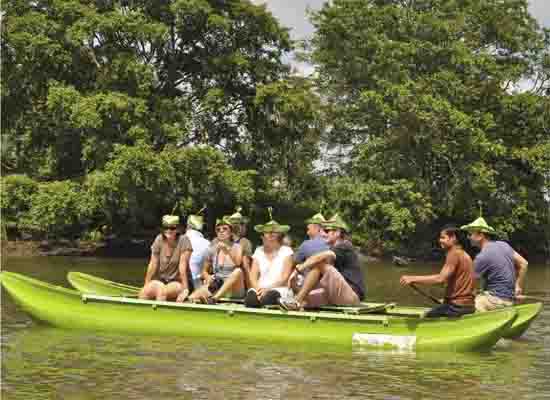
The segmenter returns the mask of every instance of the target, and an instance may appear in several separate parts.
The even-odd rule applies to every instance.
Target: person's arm
[[[257,290],[259,289],[259,277],[260,273],[259,264],[257,260],[253,258],[252,262],[252,266],[250,272],[250,279],[251,287]]]
[[[176,300],[178,302],[182,302],[186,300],[190,292],[188,282],[189,260],[192,254],[192,250],[187,250],[182,252],[180,256],[179,265],[180,278],[183,289],[179,294]]]
[[[515,288],[515,296],[519,296],[523,293],[524,283],[528,267],[528,261],[518,253],[514,251],[513,257],[514,265],[516,272],[517,276]]]
[[[454,272],[459,258],[455,255],[448,255],[445,263],[443,267],[439,273],[431,275],[403,275],[400,280],[401,285],[405,286],[413,284],[437,285],[440,284],[447,283]]]
[[[206,284],[210,283],[211,277],[210,271],[212,270],[212,265],[211,256],[210,252],[208,252],[204,260],[201,274],[201,278],[205,284]]]
[[[148,284],[152,279],[155,274],[158,267],[159,261],[159,256],[153,253],[151,256],[150,261],[147,268],[145,276],[144,285],[144,286]]]
[[[334,252],[330,250],[325,251],[321,252],[309,257],[309,258],[302,263],[296,265],[296,271],[302,271],[308,268],[313,268],[319,265],[322,265],[328,263],[332,264],[336,258],[336,256]]]
[[[283,262],[283,270],[280,279],[275,282],[273,286],[274,287],[282,287],[287,286],[292,270],[293,272],[294,266],[294,260],[292,255],[286,256]]]

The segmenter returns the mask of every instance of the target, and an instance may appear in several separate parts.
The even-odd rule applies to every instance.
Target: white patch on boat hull
[[[352,344],[357,345],[376,346],[381,347],[396,348],[400,350],[414,350],[416,345],[416,336],[404,336],[381,334],[369,334],[355,333],[352,337]]]

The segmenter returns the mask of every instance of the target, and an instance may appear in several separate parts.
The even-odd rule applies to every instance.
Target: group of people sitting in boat
[[[200,215],[188,215],[184,234],[180,229],[179,216],[165,215],[162,219],[161,232],[153,242],[144,285],[139,294],[140,299],[214,304],[226,298],[243,299],[247,307],[277,306],[290,311],[319,308],[324,305],[359,306],[366,296],[365,282],[358,255],[351,242],[350,228],[338,214],[327,220],[319,213],[307,220],[307,238],[295,252],[291,247],[287,236],[290,226],[281,224],[274,220],[269,209],[270,221],[253,227],[261,235],[262,245],[253,251],[252,243],[246,238],[248,219],[238,211],[215,221],[216,238],[210,242],[203,236],[204,220]],[[403,275],[400,281],[402,285],[427,284],[446,284],[446,293],[442,303],[427,313],[427,317],[456,316],[513,305],[514,299],[522,293],[528,262],[505,242],[492,240],[496,232],[481,217],[472,223],[459,228],[447,226],[440,231],[439,244],[446,252],[446,260],[439,274],[423,276]],[[481,249],[474,262],[463,248],[461,238],[462,231],[468,232],[471,243]],[[476,279],[483,279],[483,290],[474,297]]]
[[[216,238],[210,242],[203,236],[204,221],[201,215],[190,215],[187,220],[185,233],[180,232],[179,216],[165,215],[162,220],[162,231],[155,239],[151,247],[151,256],[145,278],[145,283],[139,294],[139,298],[182,302],[187,301],[214,304],[225,298],[244,298],[245,306],[256,307],[277,305],[288,310],[299,310],[305,308],[317,308],[325,304],[358,305],[364,299],[366,290],[358,256],[349,239],[349,227],[338,214],[327,220],[319,213],[306,221],[309,239],[303,242],[296,252],[290,247],[286,235],[291,227],[279,223],[272,218],[267,223],[254,226],[255,231],[261,234],[262,244],[253,252],[252,244],[246,237],[248,219],[238,212],[216,220]]]

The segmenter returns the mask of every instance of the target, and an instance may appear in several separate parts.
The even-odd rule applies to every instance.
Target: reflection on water
[[[122,336],[63,330],[40,325],[32,321],[3,294],[2,300],[2,399],[149,399],[153,398],[194,399],[423,399],[488,398],[538,399],[550,398],[550,312],[547,308],[521,341],[501,341],[493,351],[481,354],[395,353],[357,348],[347,353],[332,351],[314,352],[304,348],[292,348],[270,344],[268,337],[265,344],[225,340]],[[55,259],[35,259],[7,268],[58,284],[66,284],[65,275],[68,270],[77,270],[131,283],[138,283],[142,278],[144,263],[120,260],[107,263],[103,260]],[[401,289],[394,281],[403,271],[392,266],[369,266],[369,297],[410,303],[423,304],[423,300]],[[531,268],[529,285],[539,291],[549,290],[548,270]],[[425,273],[436,267],[425,266],[419,268]]]

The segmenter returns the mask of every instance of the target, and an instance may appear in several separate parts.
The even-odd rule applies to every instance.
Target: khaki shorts
[[[490,311],[502,308],[511,306],[513,305],[513,301],[497,297],[488,292],[484,292],[476,296],[475,301],[475,307],[477,312],[481,312]]]
[[[360,299],[341,274],[332,266],[327,266],[325,273],[319,282],[318,287],[310,292],[305,300],[307,308],[317,308],[323,305],[329,304],[334,305],[356,305],[360,303]]]

